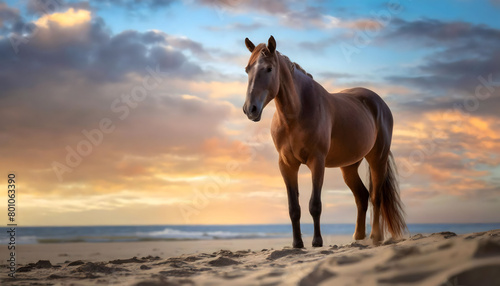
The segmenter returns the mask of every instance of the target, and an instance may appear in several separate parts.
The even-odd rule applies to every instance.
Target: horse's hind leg
[[[370,166],[370,175],[371,181],[370,192],[370,196],[373,207],[372,222],[372,228],[370,236],[375,244],[379,243],[384,240],[384,236],[381,213],[381,207],[382,199],[381,197],[382,187],[386,177],[387,170],[387,166],[388,154],[384,154],[381,156],[368,156],[366,158]]]
[[[359,175],[358,170],[360,164],[362,161],[362,160],[352,165],[340,168],[342,172],[344,180],[346,184],[351,190],[354,196],[357,208],[357,217],[355,231],[353,237],[355,240],[359,240],[364,239],[366,235],[365,230],[366,218],[366,214],[368,206],[369,193],[362,181]]]

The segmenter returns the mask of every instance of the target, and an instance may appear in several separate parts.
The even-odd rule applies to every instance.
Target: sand
[[[325,237],[326,246],[318,248],[293,249],[289,247],[292,239],[213,240],[209,241],[180,241],[109,243],[78,243],[22,245],[17,249],[19,266],[15,279],[7,277],[6,271],[2,271],[0,281],[2,285],[93,285],[97,284],[136,285],[348,285],[491,285],[500,285],[500,230],[492,230],[487,232],[459,235],[449,232],[426,235],[418,234],[400,241],[389,240],[378,246],[374,246],[368,240],[354,241],[344,236]],[[310,246],[310,237],[303,242]]]

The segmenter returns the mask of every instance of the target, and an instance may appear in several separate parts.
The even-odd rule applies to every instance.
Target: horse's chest
[[[292,130],[278,130],[272,134],[275,142],[276,148],[281,157],[285,157],[289,159],[293,158],[304,164],[306,164],[308,160],[311,156],[321,152],[322,149],[325,153],[327,150],[327,144],[322,136],[318,136],[311,130],[296,129]]]

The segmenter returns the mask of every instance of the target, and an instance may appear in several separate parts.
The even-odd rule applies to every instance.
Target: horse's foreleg
[[[300,224],[301,211],[298,196],[299,196],[298,189],[298,180],[297,176],[300,165],[300,162],[286,162],[280,159],[279,162],[279,167],[287,189],[289,212],[290,218],[292,223],[293,235],[293,248],[303,248],[304,246],[301,235]]]
[[[366,224],[366,214],[368,207],[369,192],[364,185],[360,177],[358,172],[358,168],[361,162],[360,161],[352,165],[344,167],[341,167],[341,169],[345,183],[351,190],[354,196],[357,208],[357,217],[355,231],[353,238],[356,240],[360,240],[365,238],[366,234],[365,226]]]
[[[313,218],[314,226],[314,235],[312,243],[312,247],[319,247],[323,246],[323,242],[321,234],[320,225],[320,217],[322,210],[321,195],[321,191],[323,183],[325,167],[324,158],[316,158],[307,164],[311,171],[312,175],[312,182],[313,188],[309,204],[309,209],[310,213]]]

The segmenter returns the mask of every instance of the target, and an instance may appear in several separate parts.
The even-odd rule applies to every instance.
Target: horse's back
[[[383,99],[376,93],[369,89],[361,87],[356,87],[354,88],[346,89],[339,92],[337,95],[346,95],[355,99],[361,104],[362,104],[369,108],[370,111],[376,120],[377,125],[381,124],[388,124],[392,127],[393,123],[393,119],[392,114],[389,108]],[[337,94],[332,94],[335,96]]]
[[[331,145],[327,159],[327,167],[333,167],[344,166],[355,163],[368,154],[373,147],[377,138],[378,132],[382,126],[388,124],[384,122],[390,117],[391,131],[392,129],[392,116],[387,106],[380,96],[368,89],[357,87],[330,94],[329,100],[333,110],[332,138]]]

